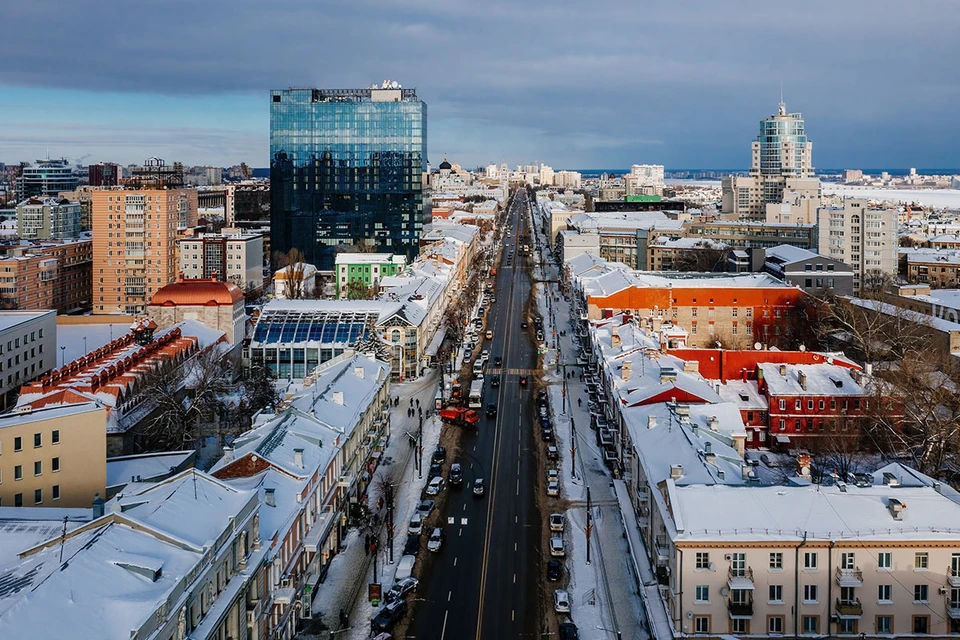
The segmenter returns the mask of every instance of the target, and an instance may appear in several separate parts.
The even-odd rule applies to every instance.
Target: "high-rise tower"
[[[333,269],[337,245],[361,245],[392,253],[402,253],[412,258],[416,255],[424,218],[422,175],[426,168],[427,105],[417,98],[415,90],[401,88],[398,83],[386,81],[379,87],[346,90],[296,89],[271,91],[271,241],[274,254],[296,248],[303,252],[307,261],[322,269]]]

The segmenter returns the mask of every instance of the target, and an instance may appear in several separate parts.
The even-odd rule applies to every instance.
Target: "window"
[[[915,570],[926,570],[928,567],[928,552],[917,552],[915,555],[915,559],[914,566]]]
[[[809,584],[803,586],[803,599],[804,603],[817,603],[818,589],[816,584]]]
[[[768,633],[771,634],[779,635],[783,633],[784,623],[784,616],[768,616]]]
[[[740,552],[731,554],[731,565],[730,570],[733,576],[744,577],[746,574],[745,553]]]
[[[882,584],[878,586],[878,602],[883,603],[892,603],[892,585],[888,584]]]
[[[54,472],[59,472],[60,470],[60,462],[59,457],[54,457],[51,461],[51,471]]]
[[[855,569],[855,553],[846,552],[841,554],[841,568],[846,569]]]
[[[929,627],[929,616],[918,615],[913,617],[913,633],[918,634],[927,634]]]
[[[813,284],[813,280],[810,278],[806,278],[805,281],[805,288],[811,288]]]
[[[14,450],[15,452],[22,451],[22,437],[19,437],[19,436],[14,438]]]
[[[783,552],[774,552],[769,554],[769,568],[772,570],[783,570]]]
[[[699,570],[708,570],[712,567],[710,567],[709,553],[705,552],[697,552],[695,559],[695,568]]]
[[[60,434],[59,430],[53,430],[51,436],[51,443],[54,444],[59,444],[60,442]]]
[[[768,589],[769,593],[769,602],[772,604],[783,604],[783,585],[769,585]]]
[[[15,481],[23,480],[22,479],[22,465],[16,465],[14,468],[14,477]]]
[[[731,634],[749,634],[749,620],[743,619],[735,619],[731,621]]]
[[[819,634],[819,616],[803,616],[802,622],[803,632],[805,634]]]
[[[705,603],[709,602],[709,585],[697,585],[696,588],[695,601]]]
[[[786,408],[786,402],[784,399],[780,399],[779,402],[779,409],[781,410],[785,410]]]
[[[23,505],[23,494],[21,493],[17,493],[14,498],[15,502],[14,501],[14,506],[18,507],[22,507]]]
[[[843,634],[853,634],[857,633],[857,619],[851,619],[845,618],[838,620],[838,633]]]
[[[41,504],[43,500],[42,499],[42,489],[35,489],[34,494],[34,504]]]
[[[34,476],[38,476],[42,475],[42,461],[35,461],[34,464]]]
[[[38,448],[42,446],[42,435],[39,433],[35,433],[34,436],[34,448]]]
[[[924,603],[928,602],[928,585],[924,584],[914,585],[914,603]]]
[[[803,564],[805,570],[816,570],[818,566],[817,561],[817,552],[805,552],[804,555],[804,566]]]
[[[796,401],[795,399],[795,410],[797,410],[797,411],[801,410],[801,400],[797,399]]]
[[[877,634],[892,634],[892,623],[893,619],[892,616],[877,616],[875,625]]]
[[[53,485],[52,490],[52,499],[57,501],[60,497],[60,485]]]
[[[706,634],[710,632],[709,617],[707,616],[694,616],[694,632],[699,633]]]

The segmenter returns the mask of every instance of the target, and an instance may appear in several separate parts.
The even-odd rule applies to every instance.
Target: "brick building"
[[[54,309],[61,313],[69,313],[90,308],[92,287],[92,242],[90,237],[60,242],[26,243],[10,246],[0,246],[0,305],[8,309]]]

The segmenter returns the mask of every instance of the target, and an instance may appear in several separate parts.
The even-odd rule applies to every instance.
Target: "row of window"
[[[43,502],[43,489],[34,489],[34,505],[41,505]],[[51,488],[51,500],[59,500],[61,496],[60,485],[53,485]],[[18,493],[14,495],[14,507],[20,507],[24,506],[22,493]],[[0,506],[2,506],[2,498],[0,498]]]
[[[802,588],[802,604],[819,604],[819,585],[813,584],[804,584]],[[918,584],[913,586],[913,604],[929,604],[929,584]],[[768,604],[775,605],[784,604],[784,585],[768,585]],[[878,604],[893,604],[893,584],[882,584],[878,585],[877,598]],[[710,604],[710,585],[697,585],[695,589],[695,604]],[[857,600],[854,587],[840,587],[839,598],[841,602],[853,602]],[[746,590],[734,590],[731,595],[732,601],[742,603],[746,602]],[[952,588],[950,596],[951,606],[960,606],[960,588]]]
[[[784,635],[789,631],[785,629],[786,616],[778,615],[767,616],[767,634],[772,635]],[[807,635],[816,635],[821,633],[820,626],[820,616],[801,616],[801,622],[802,634]],[[875,626],[874,633],[880,635],[887,635],[892,634],[894,617],[890,615],[875,616]],[[855,619],[847,619],[841,618],[836,621],[836,631],[841,634],[855,634],[859,632],[859,621]],[[912,620],[912,630],[914,634],[928,634],[930,627],[930,615],[913,615]],[[711,616],[693,616],[693,628],[695,634],[711,634]],[[730,634],[750,634],[750,619],[731,619],[730,624]],[[950,624],[950,633],[960,632],[960,621],[951,619]]]
[[[746,554],[741,551],[729,554],[731,570],[734,575],[743,575],[746,568]],[[702,571],[715,571],[715,565],[710,561],[710,552],[696,552],[695,557],[695,569]],[[803,561],[802,568],[807,571],[818,571],[820,551],[808,551],[803,553]],[[781,571],[784,567],[784,552],[769,552],[768,568],[772,571]],[[892,570],[892,552],[879,552],[875,554],[878,570]],[[927,570],[929,566],[929,552],[915,552],[913,569],[920,571]],[[840,568],[851,570],[857,568],[855,552],[843,552],[840,556]],[[960,553],[952,554],[951,566],[956,575],[960,575]]]
[[[38,339],[42,339],[44,336],[43,328],[36,331],[32,331],[28,334],[24,333],[22,340],[24,345],[31,343]],[[21,338],[16,338],[7,341],[6,346],[6,351],[10,351],[21,346]],[[0,355],[4,354],[4,348],[1,342],[0,345]]]
[[[35,433],[33,436],[33,448],[39,448],[43,446],[43,437],[42,433]],[[19,452],[23,450],[23,437],[19,436],[13,437],[14,447],[14,452]],[[56,445],[60,444],[60,430],[51,430],[51,444]],[[2,441],[0,441],[0,454],[2,454]]]
[[[51,473],[57,473],[61,471],[60,458],[58,457],[51,458]],[[37,477],[42,476],[43,472],[43,461],[34,461],[34,476]],[[14,481],[20,481],[23,479],[23,472],[22,465],[15,465],[14,470]],[[0,474],[0,484],[2,484],[3,478]]]

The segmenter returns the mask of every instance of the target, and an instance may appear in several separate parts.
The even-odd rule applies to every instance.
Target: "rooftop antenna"
[[[780,94],[779,111],[779,115],[785,115],[786,112],[783,97],[783,83],[781,80],[780,87]]]

